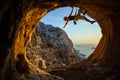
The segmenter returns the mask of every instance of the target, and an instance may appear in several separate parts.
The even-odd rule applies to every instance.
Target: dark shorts
[[[69,16],[70,19],[68,20],[75,20],[75,16]]]

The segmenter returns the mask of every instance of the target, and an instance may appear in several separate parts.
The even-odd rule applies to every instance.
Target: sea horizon
[[[74,48],[77,50],[79,50],[79,52],[86,55],[86,59],[89,55],[91,55],[95,49],[97,45],[98,44],[86,43],[82,43],[78,44],[74,44]]]

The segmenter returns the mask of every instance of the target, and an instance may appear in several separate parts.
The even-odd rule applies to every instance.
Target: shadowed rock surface
[[[119,80],[120,72],[120,44],[120,7],[119,2],[120,4],[120,0],[69,0],[40,0],[34,1],[36,0],[10,0],[6,1],[4,0],[0,0],[0,35],[1,33],[0,40],[0,80],[9,80],[7,79],[16,80],[21,80],[21,77],[24,77],[29,80],[30,78],[34,80],[34,75],[38,74],[40,76],[44,75],[44,77],[39,77],[39,79],[48,80],[57,80],[58,78],[56,79],[52,76],[36,67],[27,59],[26,54],[26,48],[31,39],[32,34],[34,31],[39,20],[43,17],[50,11],[56,9],[60,7],[71,6],[82,7],[86,10],[88,10],[87,14],[93,18],[98,22],[100,26],[102,31],[102,35],[103,35],[97,47],[93,53],[84,64],[84,66],[86,62],[87,69],[89,74],[90,74],[98,79],[105,80]],[[32,75],[28,77],[27,78],[27,74],[31,74],[32,72]],[[95,77],[94,73],[95,74],[97,75]]]

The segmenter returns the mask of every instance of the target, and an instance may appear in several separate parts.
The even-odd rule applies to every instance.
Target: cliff
[[[53,27],[52,25],[47,25],[41,22],[40,22],[37,27],[31,39],[30,45],[28,45],[27,50],[27,55],[29,60],[34,64],[41,68],[46,69],[58,68],[63,67],[61,68],[65,67],[69,66],[68,65],[80,63],[83,59],[78,56],[79,53],[74,49],[72,41],[68,38],[67,34],[61,29],[57,27]]]
[[[45,25],[44,23],[40,23],[38,27],[37,28],[38,32],[39,32],[42,39],[43,43],[47,43],[45,44],[53,46],[56,47],[58,47],[66,51],[68,51],[69,56],[71,54],[69,53],[74,53],[73,43],[72,42],[68,37],[66,33],[61,29],[57,27],[53,27],[52,25]]]

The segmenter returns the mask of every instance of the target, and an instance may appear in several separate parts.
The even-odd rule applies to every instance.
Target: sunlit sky
[[[102,35],[101,34],[101,30],[97,22],[93,23],[95,24],[90,24],[90,23],[83,20],[79,20],[77,21],[77,25],[75,25],[74,26],[73,21],[69,21],[69,22],[66,27],[67,28],[63,28],[63,27],[65,23],[64,19],[63,21],[64,16],[68,16],[69,15],[71,11],[71,7],[65,7],[63,8],[59,8],[52,11],[51,11],[41,19],[42,22],[46,24],[50,24],[56,27],[58,27],[64,30],[67,34],[74,44],[97,44],[99,41]],[[76,9],[74,9],[74,11],[75,12]],[[91,18],[90,18],[91,20],[93,19]],[[73,16],[74,14],[73,12]]]

